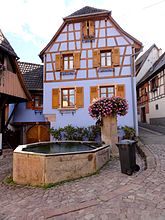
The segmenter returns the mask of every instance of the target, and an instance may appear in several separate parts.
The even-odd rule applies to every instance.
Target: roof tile
[[[86,6],[78,10],[66,17],[67,18],[76,17],[89,14],[93,14],[103,12],[108,12],[108,10],[93,8],[95,7],[93,7]]]
[[[7,39],[6,38],[2,32],[0,28],[0,49],[4,50],[5,51],[11,55],[18,58],[18,57],[14,50]]]
[[[23,75],[24,80],[25,84],[29,91],[30,90],[43,90],[43,65],[30,63],[22,62],[18,62],[19,67]]]

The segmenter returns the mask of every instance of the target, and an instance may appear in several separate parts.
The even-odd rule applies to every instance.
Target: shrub
[[[84,141],[100,141],[101,131],[100,127],[95,125],[84,128],[85,127],[74,127],[70,125],[68,125],[63,128],[55,129],[51,128],[50,130],[50,134],[57,140],[67,140]]]
[[[131,127],[127,126],[123,126],[125,127],[122,127],[122,129],[124,132],[124,139],[134,139],[136,135],[135,129]]]

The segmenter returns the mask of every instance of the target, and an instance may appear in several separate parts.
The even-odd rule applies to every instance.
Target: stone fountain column
[[[101,127],[101,138],[104,143],[105,141],[105,144],[109,144],[111,147],[111,155],[113,156],[117,156],[118,154],[118,149],[116,145],[116,143],[118,143],[117,126],[117,116],[111,117],[113,116],[107,116],[102,118],[103,120],[103,125]]]

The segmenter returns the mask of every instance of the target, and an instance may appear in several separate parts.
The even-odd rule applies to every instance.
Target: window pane
[[[68,61],[64,60],[64,70],[67,70],[68,68]]]
[[[101,93],[106,93],[106,88],[101,88]]]
[[[70,89],[69,92],[70,96],[72,94],[74,94],[74,89]]]
[[[39,96],[35,96],[34,99],[34,105],[35,107],[39,107]]]
[[[101,98],[106,97],[106,93],[104,94],[105,93],[101,93],[100,97],[101,95]]]
[[[74,96],[70,96],[70,106],[74,106],[75,102]]]
[[[108,87],[107,90],[108,88],[108,93],[113,93],[113,87]]]
[[[109,93],[108,96],[108,97],[112,97],[114,94],[113,93]]]
[[[63,95],[67,95],[68,94],[68,90],[62,90]]]
[[[105,57],[105,53],[101,53],[101,57]]]
[[[107,66],[111,66],[111,57],[107,57]]]
[[[62,107],[66,107],[69,106],[68,103],[68,101],[63,101],[62,103]]]
[[[111,52],[107,52],[107,57],[111,57]]]
[[[44,97],[40,96],[40,107],[43,107],[43,98]]]
[[[105,57],[101,57],[101,66],[105,66]]]
[[[70,69],[73,69],[73,60],[71,60],[69,64],[70,66],[69,70]]]
[[[39,100],[35,100],[35,107],[39,107]]]

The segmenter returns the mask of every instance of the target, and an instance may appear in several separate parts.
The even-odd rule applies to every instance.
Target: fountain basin
[[[67,180],[76,179],[82,177],[87,176],[94,173],[102,167],[110,158],[110,154],[109,145],[104,145],[100,146],[93,142],[61,141],[55,142],[43,142],[24,145],[20,145],[14,150],[13,157],[13,181],[19,184],[42,185],[52,183],[56,183]],[[61,149],[65,147],[67,149]]]

